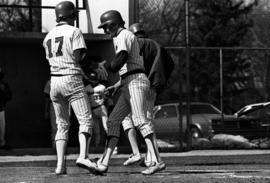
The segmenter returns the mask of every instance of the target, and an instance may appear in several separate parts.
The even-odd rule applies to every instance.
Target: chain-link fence
[[[249,104],[268,101],[269,99],[269,82],[270,72],[269,52],[270,48],[257,48],[211,47],[193,47],[191,52],[190,63],[190,72],[191,76],[190,83],[190,91],[191,101],[195,101],[208,102],[224,110],[225,113],[232,114],[244,106]],[[181,47],[167,47],[167,49],[171,54],[174,59],[175,65],[175,69],[169,81],[169,87],[163,95],[162,97],[169,101],[178,99],[179,85],[181,85],[183,97],[184,99],[186,95],[186,87],[187,83],[186,79],[185,48]],[[178,82],[180,78],[183,82]],[[170,93],[166,97],[165,93]],[[182,77],[178,75],[182,73]]]
[[[242,0],[238,1],[224,0],[215,1],[213,0],[206,1],[200,0],[176,0],[172,1],[166,0],[139,0],[139,20],[144,26],[149,37],[154,39],[166,47],[174,59],[176,67],[169,81],[168,87],[157,100],[157,104],[168,104],[174,102],[182,103],[185,107],[185,101],[190,101],[190,116],[191,114],[190,132],[192,136],[205,136],[210,131],[217,133],[226,133],[253,138],[251,134],[257,134],[252,129],[260,129],[258,133],[262,136],[268,135],[262,126],[256,122],[265,124],[269,126],[270,119],[268,113],[268,108],[257,105],[254,107],[249,106],[254,111],[241,118],[234,114],[246,105],[268,102],[269,98],[269,51],[270,45],[265,37],[268,36],[268,22],[265,9],[267,6],[264,1],[252,1]],[[188,115],[184,107],[182,113],[183,118],[178,116],[174,117],[180,121],[178,127],[173,117],[167,118],[167,114],[174,114],[164,108],[164,121],[168,122],[167,126],[171,125],[184,133],[175,134],[183,139],[186,133],[185,128]],[[202,102],[218,108],[220,110],[219,117],[203,110],[203,115],[198,115],[200,111],[196,105]],[[211,126],[210,130],[203,130],[205,126]],[[205,122],[196,126],[197,121]],[[186,50],[190,52],[186,57]],[[188,50],[184,45],[188,46]],[[254,110],[261,108],[261,110]]]
[[[154,116],[154,122],[156,129],[158,138],[165,139],[179,145],[179,143],[169,139],[180,139],[180,144],[187,141],[187,132],[195,140],[197,137],[210,139],[217,134],[224,134],[239,135],[249,139],[265,138],[269,136],[270,114],[269,92],[269,63],[269,52],[270,48],[218,47],[191,47],[190,56],[190,81],[187,81],[186,74],[186,69],[185,47],[166,47],[175,62],[175,68],[168,82],[168,88],[161,94],[157,100],[158,109]],[[190,127],[188,131],[187,125],[186,100],[188,94],[190,98]],[[238,115],[243,107],[254,103],[254,108],[249,108],[250,111],[243,116]],[[179,114],[174,106],[178,102],[182,107]],[[167,129],[167,138],[162,135]],[[216,107],[221,112],[215,112]],[[186,90],[189,83],[189,91]],[[262,106],[257,104],[262,102]]]

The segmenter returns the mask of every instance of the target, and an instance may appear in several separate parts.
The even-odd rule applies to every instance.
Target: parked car
[[[258,119],[261,123],[261,125],[264,129],[267,137],[268,136],[269,138],[270,134],[270,102],[266,102],[262,103],[257,103],[248,105],[244,107],[235,113],[234,115],[239,116],[244,116],[244,115],[248,117],[252,117]]]
[[[250,116],[254,117],[259,118],[263,125],[264,124],[270,124],[270,102],[264,102],[262,103],[257,103],[248,105],[242,108],[234,114],[234,115],[238,117],[241,116],[245,115],[246,116]]]
[[[254,138],[265,134],[265,129],[262,127],[261,122],[258,118],[251,116],[242,116],[242,114],[236,115],[230,115],[222,114],[220,110],[214,106],[208,103],[192,102],[190,104],[190,114],[191,119],[190,130],[192,138],[202,138],[200,137],[208,138],[216,134],[226,134],[241,135],[247,138]],[[180,130],[179,118],[180,114],[178,108],[180,103],[169,103],[155,106],[154,109],[153,124],[154,124],[157,137],[162,139],[165,138],[179,138]],[[183,103],[182,108],[182,133],[185,138],[187,130],[186,109],[186,103]]]

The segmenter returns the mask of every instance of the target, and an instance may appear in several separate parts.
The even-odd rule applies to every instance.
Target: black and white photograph
[[[0,183],[110,183],[270,183],[270,0],[0,0]]]

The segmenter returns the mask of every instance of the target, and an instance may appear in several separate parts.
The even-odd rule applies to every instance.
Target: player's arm
[[[82,31],[81,33],[80,29],[75,29],[73,33],[72,40],[71,45],[72,43],[73,52],[75,59],[76,62],[78,63],[83,60],[86,55],[86,46],[83,36]]]
[[[120,80],[112,86],[115,86],[113,87],[117,89],[118,88],[121,86],[121,80]]]
[[[82,48],[80,49],[78,49],[74,50],[74,54],[75,62],[78,63],[82,61],[86,55],[86,49]]]
[[[127,61],[128,59],[128,55],[129,57],[128,51],[124,50],[121,50],[120,52],[116,54],[116,55],[109,66],[108,67],[107,69],[113,73],[115,73],[119,71]]]
[[[121,78],[118,82],[113,85],[108,87],[105,89],[105,93],[106,95],[110,95],[113,96],[118,90],[121,86]]]

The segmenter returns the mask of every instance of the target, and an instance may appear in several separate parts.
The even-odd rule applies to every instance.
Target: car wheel
[[[190,131],[192,139],[195,139],[203,137],[202,136],[201,132],[200,131],[197,127],[195,127],[191,128],[191,131]]]

